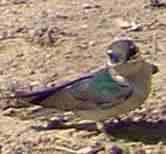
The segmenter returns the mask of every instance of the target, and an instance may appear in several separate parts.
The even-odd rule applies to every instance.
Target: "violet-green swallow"
[[[120,38],[113,41],[106,51],[107,57],[107,64],[103,67],[96,70],[80,76],[79,78],[61,83],[54,86],[38,90],[26,91],[18,91],[16,88],[15,96],[11,97],[23,101],[27,101],[33,104],[37,104],[46,107],[51,108],[55,108],[59,109],[63,111],[69,111],[71,110],[82,119],[94,120],[98,121],[102,120],[128,112],[138,107],[143,104],[145,100],[148,96],[150,92],[151,86],[151,81],[152,75],[158,72],[158,67],[148,62],[141,56],[138,48],[132,39],[124,38]]]

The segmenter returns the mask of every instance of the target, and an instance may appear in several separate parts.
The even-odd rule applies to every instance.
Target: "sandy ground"
[[[84,72],[104,64],[105,52],[106,47],[110,44],[113,37],[125,31],[120,25],[121,20],[130,22],[134,21],[142,26],[141,30],[128,32],[128,35],[134,38],[145,58],[159,66],[160,71],[153,79],[152,92],[142,109],[131,112],[126,119],[134,120],[127,127],[119,129],[117,125],[112,129],[110,135],[105,137],[103,133],[96,133],[95,131],[77,130],[75,128],[65,129],[58,129],[47,131],[36,131],[32,126],[46,122],[50,117],[55,115],[55,110],[42,109],[35,106],[23,107],[13,109],[12,107],[6,108],[9,106],[15,105],[15,103],[2,100],[0,102],[1,109],[0,120],[0,148],[2,154],[68,154],[73,153],[94,154],[95,150],[88,153],[89,148],[84,148],[102,141],[107,144],[96,146],[100,147],[98,154],[111,153],[111,147],[115,144],[121,147],[125,153],[136,154],[166,154],[166,134],[165,130],[166,124],[166,96],[165,85],[166,78],[165,74],[166,56],[165,50],[166,46],[166,7],[159,7],[155,8],[147,7],[149,4],[149,0],[83,0],[69,0],[0,0],[0,81],[1,89],[8,87],[11,81],[18,81],[21,83],[30,84],[34,86],[45,85],[49,85],[60,79],[64,80],[72,76],[78,75],[80,72]],[[78,151],[83,148],[83,151]]]

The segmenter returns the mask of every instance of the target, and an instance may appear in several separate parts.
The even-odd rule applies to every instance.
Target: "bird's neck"
[[[132,74],[127,77],[127,78],[129,81],[129,82],[133,83],[134,87],[135,87],[135,91],[136,91],[138,95],[143,96],[143,99],[146,99],[148,96],[150,92],[151,88],[151,80],[152,76],[151,71],[148,66],[144,65],[136,72],[134,73],[136,74]]]

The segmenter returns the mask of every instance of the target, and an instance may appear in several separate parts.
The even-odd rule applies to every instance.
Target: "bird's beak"
[[[159,72],[159,70],[158,66],[157,66],[153,64],[152,65],[152,74],[157,74],[155,73]]]

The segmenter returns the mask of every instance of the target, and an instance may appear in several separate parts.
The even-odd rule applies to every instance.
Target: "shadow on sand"
[[[142,120],[144,121],[135,122],[131,121],[121,121],[115,124],[116,123],[109,122],[111,123],[106,123],[104,127],[107,134],[116,137],[116,138],[125,139],[129,141],[140,141],[146,144],[155,144],[161,141],[164,143],[166,143],[166,121],[162,120],[159,121],[154,123],[155,122],[150,122],[146,121]]]

